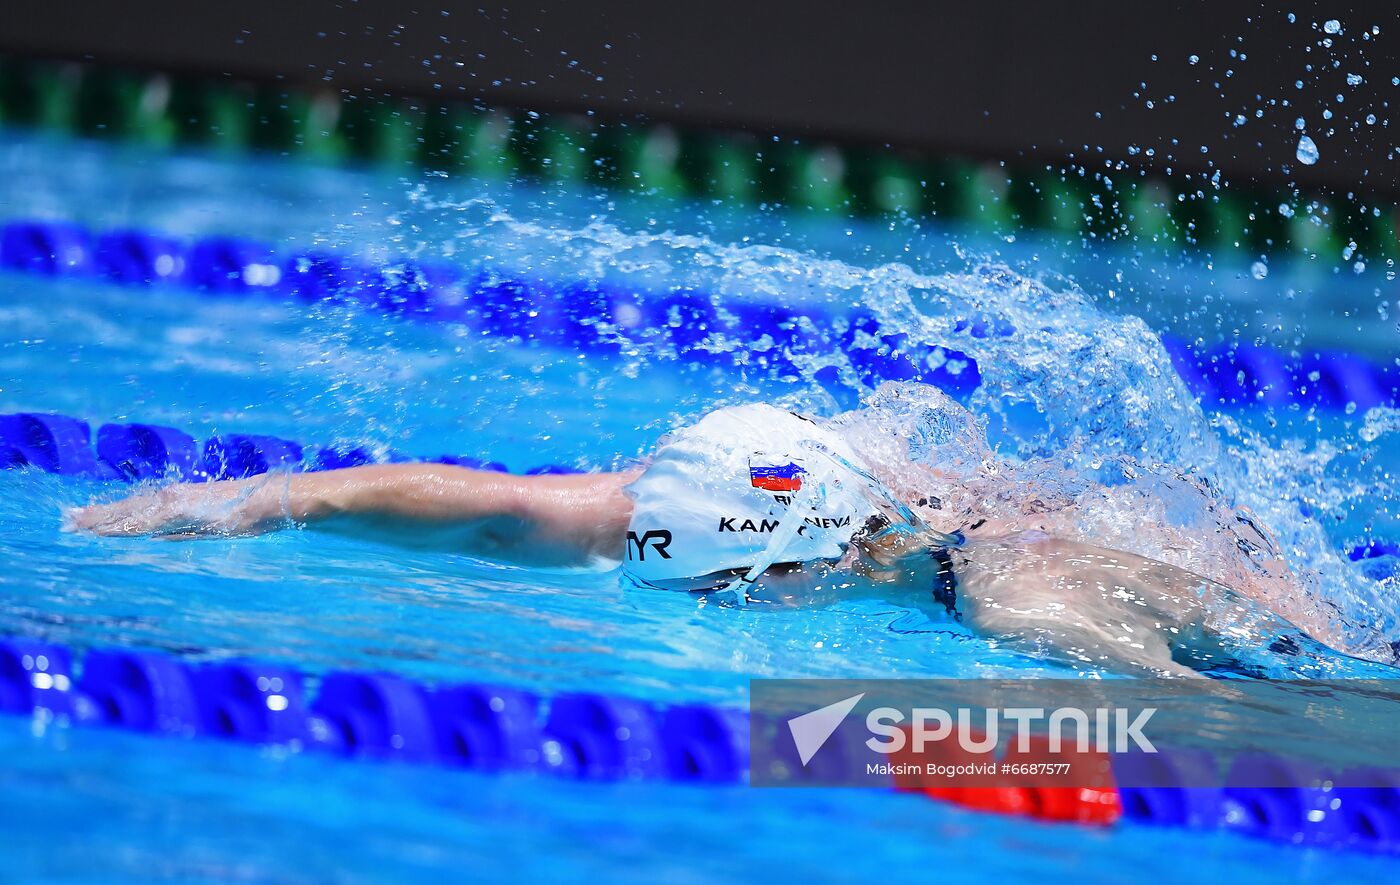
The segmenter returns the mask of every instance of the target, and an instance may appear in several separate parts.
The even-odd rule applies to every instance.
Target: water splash
[[[1388,407],[1376,407],[1371,409],[1365,414],[1362,427],[1358,431],[1358,437],[1367,443],[1372,443],[1385,435],[1400,430],[1400,409]]]
[[[962,253],[935,270],[894,263],[868,267],[779,247],[720,243],[702,236],[664,232],[630,233],[603,221],[572,229],[518,220],[501,208],[476,204],[450,250],[470,247],[570,278],[602,278],[634,289],[691,287],[712,294],[719,309],[759,297],[801,311],[809,305],[839,316],[863,309],[878,318],[882,333],[961,350],[976,359],[983,381],[964,405],[921,385],[893,385],[870,391],[840,349],[820,354],[786,352],[800,376],[768,379],[767,396],[789,407],[841,418],[891,483],[911,500],[938,499],[943,516],[1013,516],[1030,507],[1061,514],[1056,529],[1073,538],[1145,555],[1236,585],[1246,581],[1278,611],[1316,625],[1325,641],[1378,658],[1386,653],[1375,629],[1395,632],[1400,621],[1384,587],[1344,559],[1338,538],[1362,535],[1366,527],[1345,516],[1391,494],[1364,433],[1354,450],[1329,442],[1269,439],[1225,416],[1205,414],[1175,372],[1158,336],[1139,318],[1107,313],[1079,286],[1050,276],[1031,277],[1001,263]],[[627,353],[643,373],[675,357],[643,329],[622,329]],[[725,401],[692,402],[675,420],[690,420],[706,409],[763,395],[748,385]],[[710,345],[720,351],[752,345],[750,341],[715,333]],[[852,393],[866,397],[865,409],[851,412]]]
[[[1319,151],[1313,139],[1307,135],[1303,135],[1299,139],[1296,150],[1296,156],[1299,162],[1310,166],[1316,164],[1320,157]]]

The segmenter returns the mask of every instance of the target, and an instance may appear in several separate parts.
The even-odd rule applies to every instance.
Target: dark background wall
[[[1362,195],[1400,194],[1400,171],[1392,149],[1400,139],[1400,117],[1390,126],[1391,105],[1400,100],[1400,10],[1385,2],[1273,7],[1255,2],[953,2],[890,0],[881,3],[706,0],[692,4],[603,0],[506,5],[258,0],[203,5],[165,0],[72,0],[10,9],[0,37],[0,51],[32,56],[83,59],[265,80],[318,89],[468,98],[527,108],[592,110],[598,113],[999,158],[1042,158],[1050,162],[1123,160],[1164,170],[1222,172],[1235,184],[1292,182]],[[1321,161],[1308,168],[1295,160],[1298,116],[1321,149]],[[1320,25],[1339,18],[1343,32],[1328,36]]]

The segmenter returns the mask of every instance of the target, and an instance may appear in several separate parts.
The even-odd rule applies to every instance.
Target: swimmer
[[[765,404],[723,408],[662,440],[644,467],[613,473],[519,476],[430,463],[371,465],[311,473],[281,473],[240,480],[173,485],[113,502],[67,512],[66,527],[104,535],[185,538],[253,535],[291,526],[375,537],[395,543],[541,567],[616,567],[633,586],[705,593],[754,604],[815,604],[866,592],[919,604],[981,633],[1056,659],[1123,672],[1183,676],[1239,667],[1241,653],[1268,647],[1285,664],[1249,664],[1250,675],[1315,676],[1311,664],[1329,657],[1322,644],[1343,645],[1325,608],[1289,600],[1290,577],[1265,530],[1245,515],[1249,544],[1236,539],[1230,549],[1263,554],[1263,562],[1203,574],[1134,552],[1104,548],[1083,539],[1084,506],[1052,500],[1030,483],[990,484],[994,471],[891,470],[880,480],[851,438],[860,422],[888,424],[885,412],[818,422]],[[920,408],[962,409],[935,390],[914,384],[882,396],[917,400]],[[1395,652],[1379,640],[1347,652],[1389,664]],[[917,446],[928,461],[928,440],[904,439],[899,462],[907,467]],[[1195,548],[1187,537],[1159,545],[1189,559]]]

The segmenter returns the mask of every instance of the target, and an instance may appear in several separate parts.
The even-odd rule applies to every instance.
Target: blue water
[[[1110,834],[973,813],[914,797],[849,790],[788,791],[573,782],[358,763],[315,755],[286,758],[244,746],[162,740],[115,732],[75,731],[35,738],[24,723],[0,722],[5,803],[0,808],[0,841],[8,880],[370,882],[466,879],[481,881],[577,881],[591,876],[617,882],[806,881],[1028,881],[1059,873],[1087,883],[1119,883],[1148,869],[1161,876],[1191,881],[1376,881],[1393,873],[1394,861],[1362,855],[1337,855],[1221,834],[1124,826]]]
[[[1021,461],[1066,451],[1044,475],[1069,487],[1130,459],[1152,477],[1198,466],[1230,500],[1261,512],[1315,583],[1356,621],[1394,619],[1391,588],[1343,556],[1368,533],[1400,539],[1389,476],[1400,464],[1390,436],[1361,433],[1366,416],[1283,410],[1205,416],[1173,375],[1154,334],[1165,330],[1220,341],[1244,327],[1277,344],[1339,346],[1387,360],[1395,353],[1393,324],[1370,322],[1380,278],[1276,267],[1264,281],[1233,267],[1100,246],[990,239],[913,224],[887,226],[663,204],[505,183],[318,169],[272,159],[231,161],[12,137],[0,144],[2,215],[252,236],[288,249],[328,246],[385,262],[408,256],[481,262],[563,279],[602,278],[824,305],[864,304],[929,341],[977,347],[985,384],[971,402],[1003,457]],[[0,719],[0,844],[12,877],[392,881],[435,875],[683,881],[770,877],[1010,878],[1060,876],[1107,882],[1190,858],[1180,877],[1228,880],[1378,878],[1381,861],[1213,834],[1123,827],[1108,834],[977,815],[908,796],[575,783],[363,763],[198,741],[164,740]],[[1015,677],[1074,673],[877,599],[788,613],[700,606],[687,595],[621,589],[615,574],[528,570],[305,532],[194,543],[101,539],[59,532],[59,509],[122,489],[25,471],[0,474],[0,630],[85,646],[155,647],[198,660],[246,656],[294,663],[305,670],[381,669],[431,680],[487,680],[551,693],[584,689],[662,700],[744,705],[750,677]],[[861,391],[677,363],[639,343],[612,357],[582,355],[358,310],[14,275],[0,277],[0,411],[58,411],[92,420],[163,422],[194,433],[261,432],[312,442],[370,444],[417,455],[472,454],[520,467],[552,462],[599,470],[637,461],[664,432],[721,405],[765,399],[832,415]],[[955,319],[976,313],[1012,322],[1016,336],[982,343],[957,338]],[[1288,289],[1305,292],[1306,306],[1286,309]]]

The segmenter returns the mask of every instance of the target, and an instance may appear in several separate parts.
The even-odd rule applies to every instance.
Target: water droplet
[[[1299,131],[1303,131],[1306,125],[1304,118],[1300,117],[1295,119],[1295,129]]]
[[[1340,21],[1336,19],[1329,19],[1324,23],[1323,28],[1324,32],[1335,35],[1341,33],[1342,29]]]
[[[1268,274],[1268,266],[1262,261],[1257,261],[1252,264],[1250,269],[1252,277],[1257,280],[1262,280],[1266,278]]]
[[[1361,75],[1353,73],[1348,73],[1346,77],[1347,84],[1354,87],[1362,84],[1363,78]]]
[[[1287,203],[1281,203],[1278,207],[1278,212],[1281,217],[1292,217],[1294,213],[1293,208]]]
[[[1199,56],[1194,54],[1193,54],[1188,57],[1188,62],[1192,65],[1196,65],[1199,61]]]
[[[1296,156],[1299,162],[1305,165],[1311,166],[1318,162],[1320,155],[1317,147],[1314,141],[1308,135],[1302,135],[1299,140],[1296,151]]]

